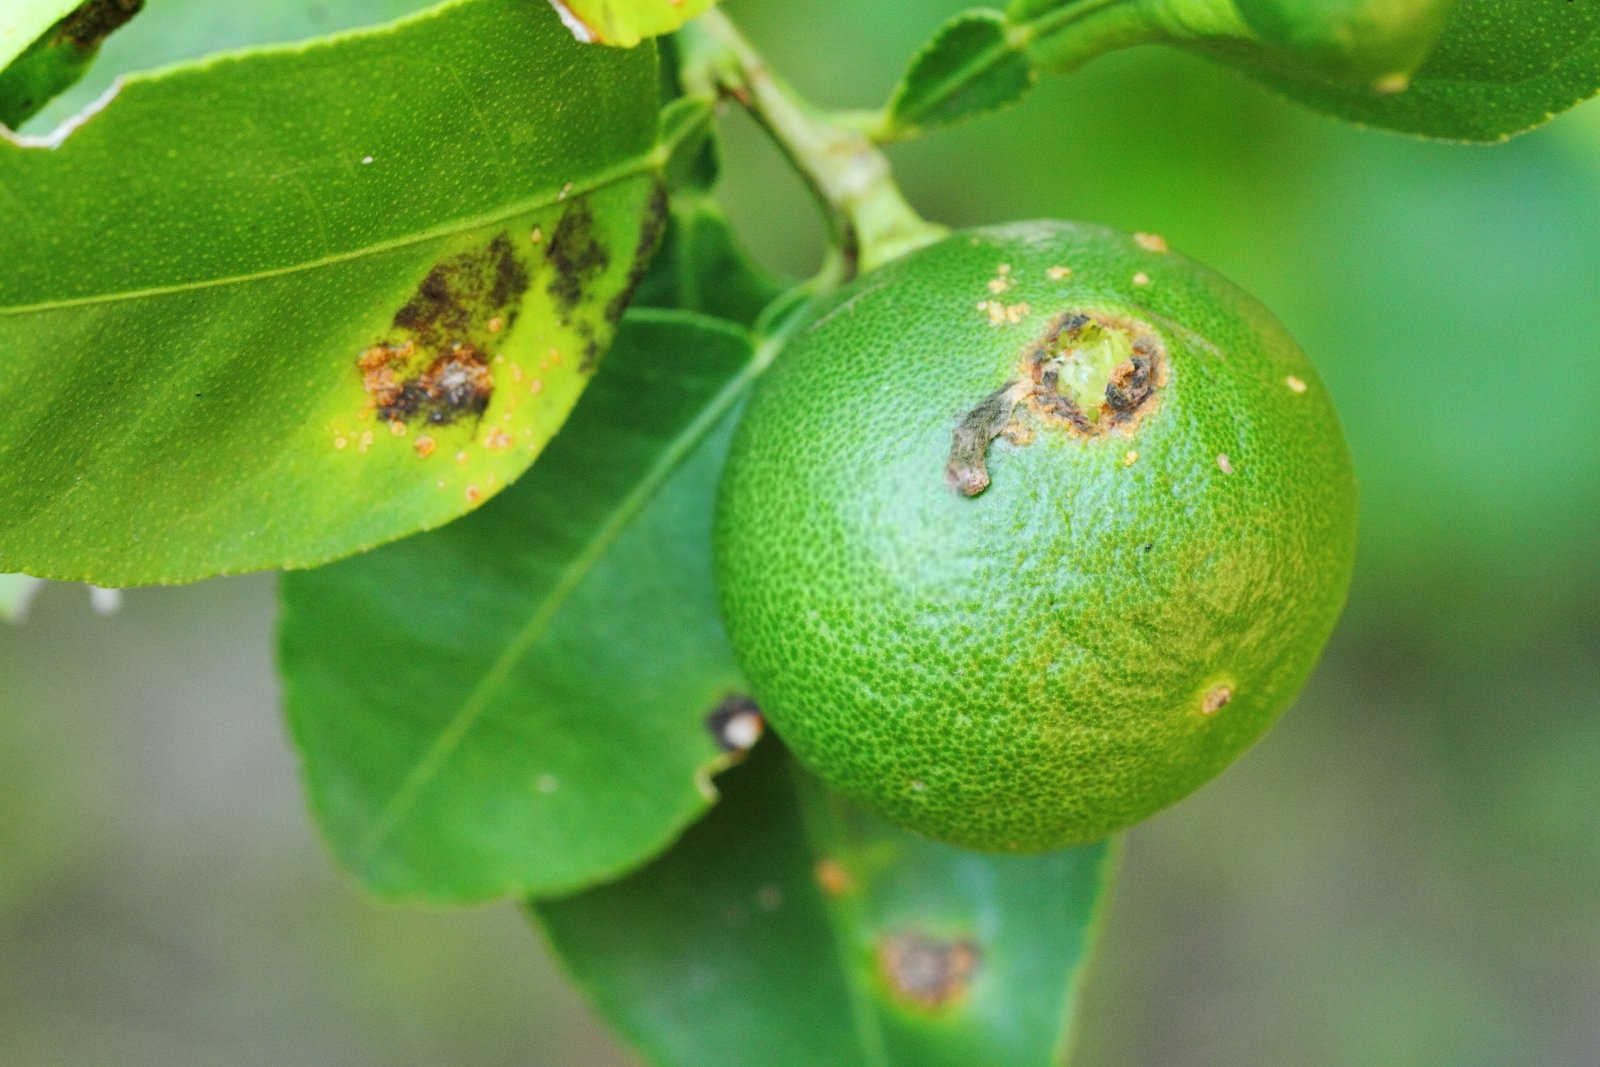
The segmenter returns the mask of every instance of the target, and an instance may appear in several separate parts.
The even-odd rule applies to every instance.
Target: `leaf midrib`
[[[366,869],[394,830],[481,717],[493,697],[532,646],[544,633],[569,595],[600,560],[630,522],[689,453],[731,407],[776,354],[771,346],[757,344],[750,359],[670,442],[631,491],[625,495],[598,528],[594,537],[566,566],[520,630],[514,634],[436,738],[385,803],[356,848],[356,864]]]
[[[521,200],[492,212],[464,218],[413,233],[307,261],[252,272],[132,290],[117,291],[20,305],[0,306],[0,316],[21,316],[70,308],[122,302],[242,284],[306,272],[454,236],[500,223],[584,196],[644,173],[659,171],[666,161],[660,145],[649,152],[601,172],[583,183],[574,182],[563,192],[548,192]]]

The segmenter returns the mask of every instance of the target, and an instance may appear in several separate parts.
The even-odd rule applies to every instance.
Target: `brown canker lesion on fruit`
[[[1232,700],[1234,694],[1232,686],[1227,684],[1218,684],[1207,690],[1202,697],[1200,709],[1202,715],[1209,716],[1216,714]]]
[[[877,942],[876,955],[879,972],[892,995],[904,1005],[928,1011],[945,1010],[959,1002],[967,992],[981,965],[982,953],[976,942],[966,938],[940,938],[913,931],[904,931],[882,936]]]
[[[1164,343],[1151,326],[1133,317],[1086,311],[1069,311],[1055,318],[1044,334],[1024,350],[1015,378],[988,395],[962,417],[954,429],[945,469],[946,480],[961,496],[974,497],[988,488],[987,450],[995,438],[1002,436],[1021,447],[1033,443],[1037,430],[1054,428],[1090,439],[1112,431],[1131,433],[1155,406],[1156,393],[1166,382],[1168,360]]]
[[[490,345],[513,326],[530,281],[528,267],[506,231],[479,247],[445,258],[430,269],[411,296],[393,315],[388,334],[362,351],[356,361],[370,413],[400,436],[414,420],[436,427],[484,414],[495,390]]]

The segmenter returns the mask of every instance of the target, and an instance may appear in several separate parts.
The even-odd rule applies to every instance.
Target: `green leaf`
[[[388,27],[292,48],[257,50],[127,81],[116,98],[64,138],[0,140],[0,210],[8,216],[0,277],[0,569],[123,586],[274,567],[312,566],[454,518],[517,478],[557,428],[591,374],[659,230],[661,210],[654,54],[585,48],[572,42],[548,8],[520,0],[463,0]]]
[[[532,471],[486,508],[449,526],[328,567],[284,576],[280,643],[287,711],[318,820],[333,849],[370,889],[384,897],[455,903],[568,890],[618,875],[659,851],[715,798],[708,774],[727,761],[707,719],[742,684],[721,629],[711,583],[709,542],[713,492],[734,408],[757,369],[749,335],[739,327],[683,312],[630,312],[614,350],[565,428]]]
[[[540,902],[531,909],[575,977],[601,1008],[652,1061],[663,1064],[1039,1064],[1061,1061],[1070,1033],[1073,994],[1087,956],[1116,851],[1110,842],[1030,857],[984,855],[922,840],[859,811],[797,770],[777,744],[763,742],[744,765],[723,777],[724,801],[664,856],[629,878],[567,899]]]
[[[710,196],[690,191],[673,197],[668,228],[661,249],[635,294],[635,306],[678,308],[700,312],[749,326],[786,286],[748,258],[736,238],[720,205]]]
[[[1274,74],[1292,80],[1347,85],[1369,93],[1378,85],[1390,90],[1421,63],[1437,39],[1456,0],[1013,0],[1007,12],[1014,25],[1012,37],[1026,40],[1033,59],[1045,69],[1070,70],[1110,47],[1160,40],[1213,55],[1253,72]]]
[[[143,0],[87,0],[45,31],[14,59],[5,54],[10,50],[0,43],[0,125],[16,128],[58,94],[77,82],[87,70],[104,39],[131,19],[143,7]],[[0,23],[0,41],[7,35],[6,26],[14,17],[5,15],[5,23]],[[58,5],[52,2],[45,9],[54,10]],[[39,5],[25,4],[31,11]]]
[[[632,48],[646,38],[669,33],[712,7],[716,0],[550,0],[578,41]]]
[[[1533,0],[1513,5],[1490,0],[1013,0],[1004,13],[976,9],[956,16],[920,54],[871,132],[880,141],[905,138],[1016,102],[1029,88],[1023,68],[1064,73],[1112,50],[1148,43],[1165,43],[1207,55],[1243,70],[1308,106],[1348,120],[1434,137],[1467,141],[1498,141],[1539,124],[1600,91],[1600,0]]]
[[[1006,18],[998,11],[978,9],[958,13],[945,23],[915,58],[890,99],[886,121],[902,136],[998,110],[1020,100],[1033,85],[1034,69],[1026,54],[1010,43]]]
[[[43,580],[20,574],[0,574],[0,620],[12,623],[20,622],[25,616],[33,598],[44,584]]]
[[[84,79],[60,95],[30,123],[34,132],[48,131],[95,102],[118,78],[133,72],[150,71],[232,50],[299,41],[385,23],[434,5],[439,0],[322,0],[275,4],[219,4],[214,0],[161,0],[107,40]]]
[[[1321,84],[1265,73],[1264,80],[1305,105],[1347,120],[1430,137],[1472,142],[1498,142],[1535,127],[1600,92],[1600,0],[1460,0],[1436,45],[1402,91],[1385,94],[1334,84]]]

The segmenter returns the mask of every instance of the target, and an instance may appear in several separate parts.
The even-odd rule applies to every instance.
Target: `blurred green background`
[[[1126,861],[1082,1002],[1079,1064],[1596,1064],[1600,1058],[1600,105],[1591,104],[1503,147],[1457,148],[1355,129],[1299,110],[1227,71],[1168,51],[1145,49],[1100,60],[1074,77],[1045,80],[1023,107],[893,151],[907,195],[928,216],[957,225],[1035,216],[1077,217],[1157,233],[1263,298],[1301,339],[1337,396],[1363,488],[1361,550],[1350,606],[1319,671],[1285,722],[1221,779],[1129,834]],[[49,587],[23,627],[0,630],[0,1063],[610,1064],[632,1062],[563,982],[513,908],[440,913],[379,907],[362,898],[314,838],[278,717],[271,659],[273,580],[257,577],[130,593],[119,616],[93,617],[81,588]],[[781,70],[821,104],[858,107],[882,101],[907,56],[958,3],[912,0],[809,4],[730,0],[729,9]],[[47,128],[122,71],[251,41],[293,38],[422,6],[415,0],[335,0],[242,12],[193,0],[162,0],[109,44],[91,82],[30,127]],[[744,119],[731,115],[723,195],[760,259],[798,274],[816,263],[821,231],[799,185]]]

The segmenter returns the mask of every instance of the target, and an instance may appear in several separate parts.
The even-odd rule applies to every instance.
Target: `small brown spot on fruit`
[[[1297,394],[1304,394],[1307,390],[1307,384],[1301,379],[1293,375],[1289,375],[1284,380],[1287,387],[1293,392]]]
[[[1230,458],[1224,453],[1217,455],[1216,463],[1219,469],[1226,475],[1231,475],[1234,471]]]
[[[1151,279],[1144,271],[1140,271],[1133,274],[1132,283],[1136,286],[1149,286]]]
[[[744,752],[753,747],[765,731],[765,720],[757,705],[748,695],[732,694],[723,699],[706,717],[705,726],[720,749],[725,752]]]
[[[989,291],[994,294],[999,294],[1004,292],[1013,285],[1009,280],[1003,277],[998,277],[989,280],[986,284]]]
[[[1133,235],[1135,241],[1139,246],[1147,251],[1158,253],[1165,253],[1169,250],[1168,245],[1164,238],[1158,234],[1141,232]]]
[[[831,897],[841,896],[854,888],[854,882],[846,869],[834,859],[824,857],[816,862],[814,869],[814,876],[818,885],[825,894]]]
[[[425,458],[432,454],[436,449],[437,445],[435,441],[431,436],[424,434],[418,436],[414,442],[413,446],[419,457]]]
[[[936,938],[913,932],[903,932],[882,937],[876,947],[879,970],[892,994],[904,1004],[926,1010],[941,1010],[958,1002],[967,991],[981,963],[981,952],[972,940]]]
[[[1123,460],[1124,466],[1130,467],[1138,461],[1139,457],[1139,453],[1135,450],[1130,450],[1125,453]]]
[[[1211,688],[1203,697],[1200,710],[1203,715],[1213,715],[1231,701],[1233,694],[1231,686],[1224,684]]]
[[[1068,278],[1072,273],[1071,268],[1064,266],[1056,265],[1048,268],[1046,273],[1050,280],[1059,281]]]

